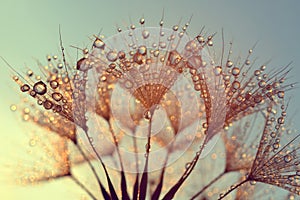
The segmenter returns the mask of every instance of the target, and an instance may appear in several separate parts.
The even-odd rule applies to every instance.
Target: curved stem
[[[167,192],[163,198],[163,200],[166,200],[173,199],[175,195],[179,189],[185,181],[189,176],[193,170],[197,163],[203,150],[204,149],[208,139],[208,137],[206,137],[200,149],[196,154],[196,155],[190,163],[188,167],[186,169],[183,174],[174,186]]]
[[[96,155],[96,156],[100,162],[100,164],[101,164],[105,174],[107,181],[110,193],[112,199],[114,199],[118,200],[118,197],[115,190],[109,175],[106,167],[98,152],[96,150],[91,140],[91,138],[87,132],[87,130],[84,130],[84,132],[92,149]]]
[[[221,195],[219,195],[221,196],[217,199],[220,200],[224,198],[230,193],[242,185],[248,181],[248,179],[245,179],[245,180],[239,183],[233,187],[232,187],[225,193]]]
[[[103,196],[105,200],[109,200],[110,198],[109,194],[108,194],[100,180],[100,179],[94,167],[91,163],[91,162],[87,156],[84,152],[82,148],[81,148],[79,144],[76,144],[74,143],[77,148],[80,152],[81,154],[87,162],[95,177],[101,190]]]
[[[192,196],[191,200],[195,199],[197,197],[201,194],[214,183],[227,173],[228,172],[224,171],[206,185],[198,192],[196,194]]]
[[[74,177],[71,173],[69,177],[80,187],[94,200],[97,200],[97,198],[87,189],[83,183],[82,183],[75,177]]]

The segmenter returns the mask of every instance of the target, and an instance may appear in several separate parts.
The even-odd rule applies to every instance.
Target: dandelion
[[[118,26],[116,35],[106,38],[102,35],[94,35],[91,48],[72,47],[82,52],[82,57],[75,63],[70,63],[66,58],[62,39],[60,37],[61,57],[47,55],[47,66],[37,62],[42,75],[35,74],[31,69],[24,76],[8,65],[16,74],[13,79],[19,86],[22,93],[26,93],[28,97],[37,103],[29,103],[32,111],[24,111],[23,118],[32,122],[47,133],[51,132],[49,139],[51,149],[55,162],[52,173],[42,173],[33,180],[37,182],[64,177],[69,177],[93,199],[147,199],[172,199],[182,187],[200,159],[212,147],[217,134],[222,133],[225,146],[226,162],[224,172],[214,179],[191,198],[195,198],[225,174],[231,172],[250,171],[247,178],[219,198],[223,198],[235,189],[247,182],[262,182],[282,187],[294,193],[298,193],[298,173],[294,174],[296,167],[290,163],[297,163],[297,136],[280,150],[281,131],[286,117],[283,113],[276,120],[273,116],[272,107],[283,104],[285,93],[292,85],[284,83],[289,70],[289,66],[266,73],[264,64],[258,69],[254,69],[251,58],[252,48],[244,60],[232,58],[231,43],[225,63],[223,57],[224,49],[218,64],[211,56],[214,34],[207,34],[203,30],[193,38],[187,33],[191,19],[182,25],[181,21],[170,29],[164,27],[164,16],[156,27],[147,27],[145,18],[141,18],[138,27],[131,23],[124,31]],[[73,168],[81,163],[86,163],[96,182],[95,191],[91,185],[86,184],[73,172]],[[249,118],[256,118],[262,114],[261,118],[266,121],[259,147],[255,146],[256,132],[256,121]],[[185,165],[176,171],[182,176],[166,177],[175,173],[171,165],[177,162],[181,165],[177,160],[184,161]],[[98,170],[102,170],[103,178]],[[269,112],[263,112],[267,107]]]
[[[276,117],[276,110],[272,109],[270,106],[266,114],[266,118],[263,133],[261,137],[255,158],[249,173],[245,179],[238,184],[233,187],[225,193],[220,195],[220,199],[224,198],[227,195],[232,191],[243,184],[247,182],[254,184],[256,184],[256,182],[260,182],[268,184],[277,186],[299,195],[299,180],[298,182],[299,160],[298,152],[299,146],[299,134],[286,143],[282,142],[286,133],[283,127],[284,122],[286,114],[287,113],[283,105],[279,116]]]

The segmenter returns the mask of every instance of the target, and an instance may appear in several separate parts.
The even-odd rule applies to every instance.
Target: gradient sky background
[[[4,57],[14,68],[21,72],[26,72],[24,65],[31,66],[36,64],[33,58],[37,58],[44,62],[46,54],[59,54],[59,43],[58,26],[61,25],[64,45],[68,52],[75,57],[76,51],[68,45],[83,47],[90,45],[88,37],[99,32],[103,28],[102,33],[107,36],[116,33],[116,23],[124,28],[124,24],[129,24],[129,17],[136,25],[143,14],[148,26],[157,26],[164,7],[165,13],[165,21],[166,27],[176,24],[182,18],[186,21],[193,15],[189,33],[197,33],[204,24],[208,32],[219,32],[223,27],[227,41],[233,39],[234,43],[235,54],[245,55],[250,47],[257,41],[259,42],[255,50],[255,54],[261,63],[272,59],[270,66],[279,67],[293,61],[291,77],[291,81],[300,81],[300,38],[300,1],[296,0],[282,1],[276,0],[262,1],[258,0],[246,1],[235,0],[225,1],[206,0],[202,1],[198,0],[186,1],[181,0],[147,1],[130,0],[124,1],[102,1],[90,0],[77,2],[69,0],[62,1],[56,0],[49,1],[31,0],[24,1],[6,0],[1,0],[0,15],[0,56]],[[10,111],[10,105],[19,102],[19,90],[11,78],[11,72],[6,66],[4,62],[0,61],[0,137],[0,156],[14,151],[17,146],[13,141],[18,140],[22,132],[26,131],[18,119],[18,114]],[[20,190],[18,194],[13,194],[11,188],[0,185],[0,197],[7,199],[17,199],[21,197],[39,197]],[[290,114],[294,114],[299,109],[300,91],[297,87],[286,95],[293,97],[290,104]],[[71,198],[65,191],[57,189],[53,189],[53,195],[61,197],[64,193],[63,199]],[[299,130],[300,126],[299,122],[300,114],[294,116],[295,127]]]

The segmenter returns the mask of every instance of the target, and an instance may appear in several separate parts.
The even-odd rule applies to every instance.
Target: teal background
[[[135,0],[119,1],[115,0],[109,1],[100,1],[92,0],[82,1],[60,0],[46,1],[32,0],[16,1],[0,0],[0,56],[4,57],[17,71],[26,72],[25,66],[35,66],[34,57],[44,62],[46,54],[59,54],[59,43],[58,26],[61,25],[64,45],[71,56],[75,59],[76,51],[68,46],[72,45],[82,47],[89,46],[91,42],[88,38],[102,30],[103,34],[108,36],[115,33],[117,24],[123,27],[129,24],[130,18],[136,25],[141,16],[145,17],[147,26],[157,26],[164,8],[165,11],[165,25],[170,27],[178,22],[182,16],[183,21],[187,21],[192,14],[193,16],[189,31],[191,33],[197,33],[204,24],[208,32],[219,32],[223,27],[227,41],[232,39],[234,43],[235,54],[245,55],[250,47],[259,40],[255,53],[262,63],[271,59],[270,67],[279,67],[288,64],[291,60],[293,69],[289,76],[291,82],[299,82],[300,66],[300,22],[300,1],[294,0],[283,1],[275,0],[264,1],[256,0],[248,1],[232,0],[226,1],[206,0],[202,1],[164,0],[141,1]],[[10,111],[9,105],[20,102],[19,89],[11,78],[12,73],[7,67],[4,62],[0,61],[0,154],[5,163],[9,162],[10,156],[18,147],[16,141],[23,140],[22,133],[27,131],[19,119],[19,114]],[[58,184],[47,190],[39,189],[35,190],[23,189],[16,190],[2,181],[0,185],[0,197],[7,199],[17,199],[25,197],[49,199],[55,197],[63,199],[72,198],[71,194]],[[295,128],[300,129],[299,119],[300,114],[298,114],[300,97],[298,85],[293,91],[287,93],[292,99],[289,106],[289,113],[295,123]],[[0,181],[7,175],[5,169],[1,166]],[[51,196],[43,196],[45,191],[50,192]]]

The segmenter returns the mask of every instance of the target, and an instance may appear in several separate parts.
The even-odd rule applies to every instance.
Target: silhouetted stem
[[[227,173],[224,171],[206,185],[198,192],[194,195],[193,196],[191,199],[192,200],[199,196],[201,194],[214,183],[218,180]]]
[[[148,168],[149,156],[151,145],[151,134],[152,118],[154,113],[154,109],[152,110],[150,110],[150,116],[149,121],[148,132],[146,148],[146,159],[144,169],[142,176],[139,191],[140,189],[139,196],[139,200],[145,200],[146,198],[147,191],[148,179]]]
[[[221,196],[217,199],[220,200],[224,198],[230,193],[242,185],[248,181],[248,179],[245,179],[245,180],[241,182],[233,187],[232,187],[225,193],[221,195],[219,195]]]
[[[120,164],[121,170],[121,185],[122,199],[125,200],[129,200],[130,198],[127,191],[127,186],[125,174],[124,172],[124,168],[122,160],[120,151],[118,142],[115,134],[111,124],[109,120],[108,125],[109,123],[109,128],[113,138],[114,143],[116,147],[116,149],[118,156]]]
[[[91,147],[96,155],[102,166],[105,173],[106,178],[107,180],[110,193],[112,199],[117,200],[118,200],[118,196],[117,196],[116,192],[112,183],[106,167],[103,161],[98,153],[95,148],[92,142],[91,141],[89,136],[86,130],[84,130],[84,132],[88,140]]]
[[[94,200],[97,200],[97,198],[86,188],[84,184],[83,184],[75,177],[74,177],[71,173],[69,177],[80,187]]]
[[[203,143],[200,149],[197,153],[196,155],[190,163],[189,167],[187,167],[184,173],[173,187],[167,192],[163,198],[163,200],[166,200],[173,199],[176,193],[184,182],[189,176],[190,174],[193,170],[198,161],[201,154],[203,150],[204,149],[207,142],[207,136]]]
[[[100,180],[100,179],[94,167],[91,163],[91,162],[84,152],[80,146],[81,145],[76,144],[75,145],[82,155],[87,162],[94,175],[95,176],[101,190],[103,196],[105,200],[109,200],[111,199],[109,194],[107,192]]]

